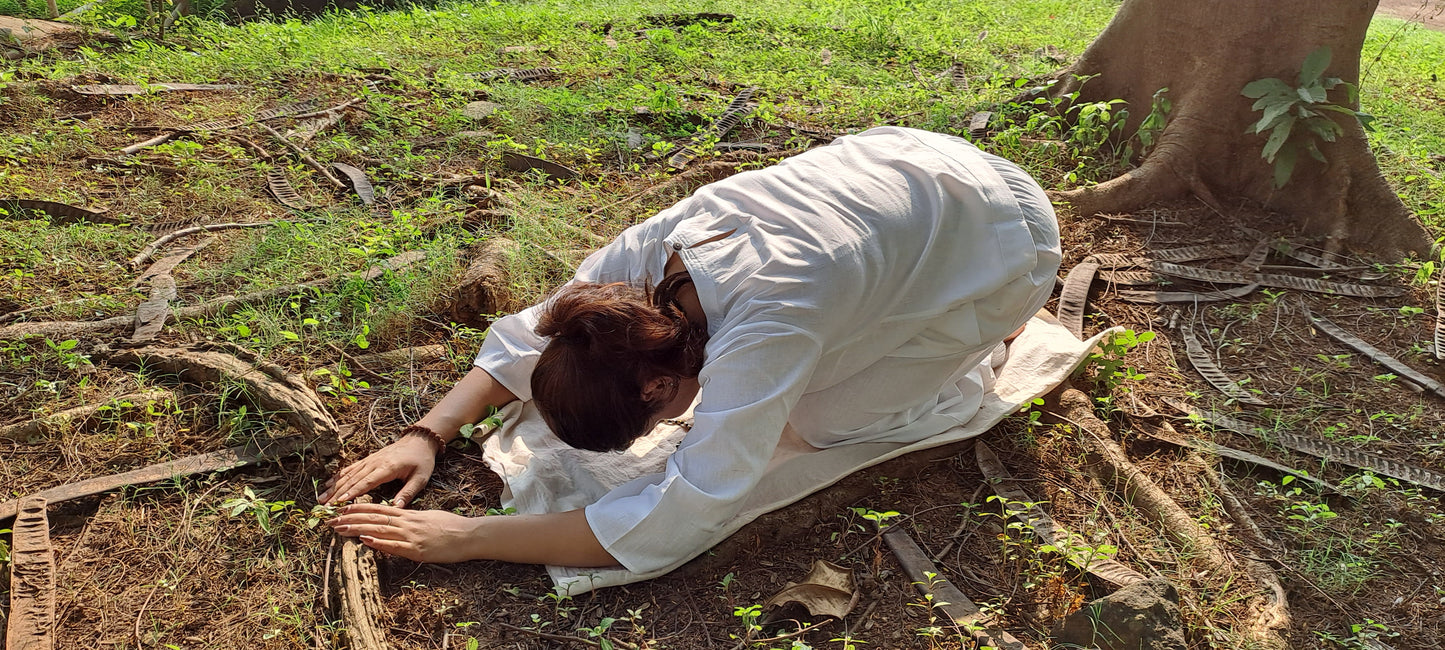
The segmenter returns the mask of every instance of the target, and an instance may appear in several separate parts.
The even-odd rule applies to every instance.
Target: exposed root
[[[12,539],[15,554],[11,557],[10,614],[6,636],[7,648],[15,650],[49,650],[53,647],[56,610],[56,564],[50,538],[46,499],[37,497],[27,497],[21,501]]]
[[[1053,202],[1065,202],[1071,204],[1078,215],[1086,217],[1101,213],[1119,213],[1128,212],[1153,202],[1178,197],[1188,190],[1189,184],[1169,165],[1169,150],[1164,147],[1165,143],[1161,142],[1159,148],[1142,162],[1141,166],[1118,177],[1094,186],[1082,187],[1071,190],[1048,192]]]
[[[450,313],[455,322],[485,327],[488,316],[511,309],[514,305],[510,289],[511,277],[508,267],[509,261],[520,252],[520,246],[511,240],[499,237],[489,239],[479,247],[471,263],[459,281],[453,293]]]
[[[274,413],[303,433],[317,451],[325,455],[334,454],[339,447],[340,428],[311,388],[300,378],[275,365],[245,360],[223,352],[189,350],[176,348],[148,347],[131,350],[114,350],[101,345],[93,353],[94,358],[118,365],[142,367],[148,371],[174,375],[183,381],[194,383],[232,382],[242,387],[245,397],[264,412]]]
[[[1081,441],[1086,453],[1086,471],[1149,517],[1164,526],[1164,531],[1176,543],[1194,552],[1199,560],[1211,571],[1229,572],[1229,563],[1216,542],[1186,511],[1128,459],[1107,425],[1093,414],[1093,401],[1078,389],[1066,388],[1059,399],[1062,414],[1055,417],[1081,428]]]
[[[370,366],[385,368],[422,364],[449,359],[450,355],[447,345],[438,344],[433,345],[413,347],[355,356],[355,361]]]
[[[161,389],[147,391],[119,396],[104,402],[83,405],[21,423],[0,427],[0,440],[24,443],[44,436],[49,432],[62,429],[74,423],[83,422],[94,415],[101,408],[121,402],[144,404],[148,402],[171,399],[173,395],[170,391]]]
[[[366,546],[356,537],[341,538],[339,558],[336,564],[339,606],[339,614],[345,627],[350,647],[356,650],[388,650],[392,647],[386,641],[386,610],[383,604],[378,568],[374,550]],[[364,495],[356,500],[360,503],[370,502],[370,498]]]
[[[1275,571],[1262,562],[1254,559],[1244,559],[1244,570],[1262,589],[1264,602],[1250,630],[1251,637],[1268,647],[1283,647],[1275,644],[1280,640],[1280,631],[1290,629],[1291,617],[1286,593]],[[1226,485],[1213,467],[1209,467],[1203,472],[1207,482],[1220,498],[1225,511],[1236,524],[1239,536],[1252,546],[1272,556],[1279,550],[1263,533],[1236,495]]]
[[[299,292],[311,289],[326,289],[349,279],[373,280],[388,271],[398,271],[424,258],[424,253],[415,250],[384,261],[362,273],[322,279],[235,296],[227,296],[202,304],[180,309],[174,312],[174,320],[204,319],[231,313],[245,306],[285,299]],[[0,340],[14,340],[32,336],[42,336],[54,338],[122,332],[134,323],[134,316],[127,315],[92,321],[49,321],[15,324],[0,328]]]
[[[1163,532],[1175,543],[1191,551],[1194,559],[1215,576],[1229,576],[1235,573],[1234,563],[1230,561],[1217,541],[1184,509],[1130,461],[1106,424],[1093,414],[1093,401],[1081,391],[1066,387],[1059,398],[1060,414],[1050,414],[1058,419],[1081,428],[1081,443],[1085,451],[1086,471],[1163,528]],[[1251,632],[1267,648],[1289,648],[1287,644],[1273,627],[1279,623],[1278,614],[1283,613],[1287,624],[1287,610],[1270,611],[1267,627],[1252,626]],[[1244,571],[1254,577],[1257,569],[1246,566]],[[1273,586],[1266,590],[1277,596],[1284,592],[1274,593]],[[1265,598],[1274,603],[1274,598],[1268,594]]]

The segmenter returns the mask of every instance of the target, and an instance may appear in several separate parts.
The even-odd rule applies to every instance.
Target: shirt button
[[[672,248],[676,251],[679,251],[683,249],[683,245],[680,243],[674,243]]]

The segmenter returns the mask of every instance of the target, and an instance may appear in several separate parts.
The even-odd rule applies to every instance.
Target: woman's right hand
[[[385,483],[395,480],[406,480],[405,484],[393,499],[395,507],[402,508],[409,504],[426,484],[434,471],[437,451],[436,442],[429,437],[413,434],[407,435],[358,462],[344,468],[326,483],[326,489],[319,497],[320,503],[327,504],[348,501],[368,492]]]

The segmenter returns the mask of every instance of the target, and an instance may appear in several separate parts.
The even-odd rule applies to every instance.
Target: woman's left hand
[[[459,562],[479,558],[476,550],[478,543],[477,520],[441,510],[416,511],[375,504],[354,504],[342,508],[338,516],[325,522],[338,534],[345,536],[360,536],[362,542],[371,548],[418,562],[441,563]]]

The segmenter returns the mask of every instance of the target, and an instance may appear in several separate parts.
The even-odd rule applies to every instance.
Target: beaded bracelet
[[[438,433],[424,426],[414,424],[408,426],[402,430],[401,435],[403,437],[410,434],[419,434],[434,442],[438,445],[437,454],[442,453],[447,447],[447,441]]]

